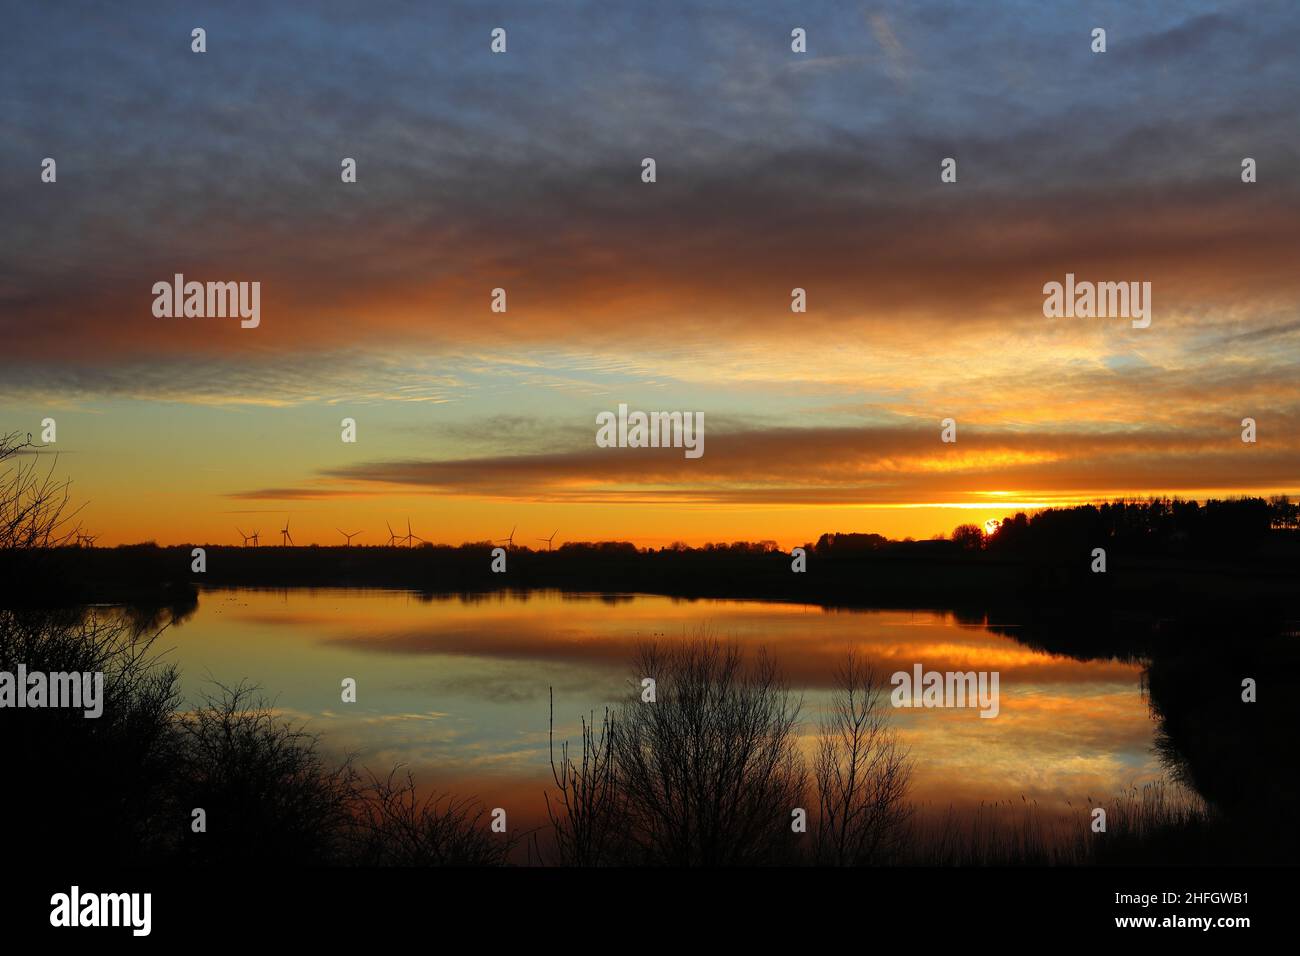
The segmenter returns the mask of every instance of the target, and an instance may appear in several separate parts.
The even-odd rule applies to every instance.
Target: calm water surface
[[[511,808],[515,823],[535,822],[543,813],[542,792],[550,781],[547,753],[548,689],[554,688],[557,738],[578,739],[578,716],[625,698],[636,682],[628,664],[638,641],[679,641],[704,632],[751,647],[767,646],[803,699],[805,746],[823,706],[836,664],[849,646],[859,648],[885,675],[922,663],[927,670],[1000,671],[1000,715],[982,720],[976,710],[894,709],[896,725],[915,759],[914,797],[924,805],[962,807],[1025,798],[1049,809],[1109,795],[1163,776],[1152,748],[1155,727],[1141,691],[1139,666],[1116,661],[1080,662],[1030,649],[1014,639],[935,611],[852,611],[742,600],[688,600],[646,595],[579,595],[554,592],[436,597],[401,591],[206,589],[193,616],[165,631],[160,644],[181,667],[186,700],[193,702],[212,682],[254,681],[279,711],[320,734],[326,751],[356,753],[358,764],[385,773],[398,762],[409,766],[422,786]],[[358,681],[358,703],[342,704],[339,687],[346,676]]]

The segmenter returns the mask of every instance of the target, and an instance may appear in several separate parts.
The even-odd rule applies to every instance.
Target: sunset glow
[[[815,56],[754,58],[747,38],[788,28],[775,10],[749,9],[724,31],[658,23],[629,12],[595,45],[541,9],[514,12],[530,42],[504,59],[428,56],[425,36],[383,17],[332,30],[325,13],[283,7],[265,23],[217,12],[208,27],[225,42],[177,84],[103,43],[99,10],[58,28],[59,11],[16,11],[12,101],[58,103],[52,112],[7,127],[5,166],[24,169],[58,144],[58,186],[15,175],[3,179],[6,353],[0,359],[0,419],[21,432],[58,420],[58,471],[71,479],[100,542],[239,542],[235,526],[293,524],[302,543],[335,541],[335,527],[364,528],[357,544],[383,543],[386,522],[413,521],[426,539],[450,543],[499,537],[518,524],[525,539],[627,539],[643,545],[769,538],[789,547],[833,530],[925,538],[1027,509],[1131,495],[1230,496],[1294,491],[1300,481],[1296,303],[1300,193],[1279,171],[1296,160],[1286,87],[1266,79],[1291,53],[1280,43],[1251,50],[1257,69],[1221,76],[1178,68],[1189,49],[1234,43],[1236,34],[1212,17],[1175,27],[1161,11],[1115,8],[1108,23],[1145,51],[1086,85],[1061,76],[1090,66],[1088,47],[1057,42],[1069,18],[970,9],[933,24],[902,4],[867,18],[849,7],[819,13]],[[594,445],[595,416],[620,404],[703,412],[709,437],[704,457]],[[1065,276],[1151,282],[1153,322],[1044,317],[1042,287]],[[180,273],[191,279],[261,282],[261,320],[154,317],[152,285]],[[970,19],[988,36],[1038,34],[1010,63],[996,44],[969,47]],[[145,17],[123,28],[124,43],[158,50],[167,21]],[[451,50],[482,25],[458,14],[438,34]],[[957,183],[939,183],[939,160],[953,150],[962,164]],[[56,54],[22,36],[52,29],[64,36]],[[1237,175],[1247,151],[1265,172],[1248,186]],[[338,182],[341,156],[357,159],[357,182]],[[1238,440],[1243,417],[1259,422],[1258,444]],[[660,163],[657,183],[637,178],[645,155]],[[939,442],[941,419],[958,422],[957,443]],[[356,444],[339,441],[343,418],[357,420]],[[806,290],[807,312],[791,313],[794,288]],[[490,310],[495,288],[509,293],[506,312]],[[1143,110],[1115,109],[1141,88]]]

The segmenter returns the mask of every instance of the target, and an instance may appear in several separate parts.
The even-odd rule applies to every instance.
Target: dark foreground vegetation
[[[76,614],[0,611],[0,670],[14,671],[18,663],[46,672],[103,671],[106,698],[101,718],[87,719],[79,709],[0,709],[0,745],[7,783],[0,791],[0,817],[8,823],[6,841],[19,858],[139,865],[210,865],[432,862],[469,864],[505,862],[512,842],[475,825],[469,808],[421,802],[412,783],[398,776],[371,779],[356,771],[348,760],[330,762],[319,750],[317,739],[283,720],[247,686],[220,688],[198,707],[181,707],[178,672],[153,650],[154,641],[120,618]]]
[[[1292,814],[1298,788],[1293,734],[1300,668],[1294,633],[1236,621],[1210,645],[1180,638],[1205,631],[1142,624],[1126,631],[1026,626],[1013,632],[1021,640],[1075,657],[1120,656],[1143,659],[1164,756],[1175,777],[1201,795],[1159,786],[1082,804],[1070,815],[1050,814],[1029,806],[988,807],[972,818],[922,816],[909,798],[911,760],[890,725],[887,694],[866,660],[846,657],[831,707],[810,724],[775,664],[762,654],[706,639],[675,647],[646,646],[629,670],[634,689],[618,707],[584,721],[578,742],[554,741],[545,833],[493,832],[487,807],[473,799],[422,793],[398,767],[372,772],[330,756],[316,737],[284,720],[248,686],[218,688],[196,707],[181,704],[177,672],[156,649],[160,617],[147,608],[130,616],[85,608],[87,571],[109,569],[96,580],[178,560],[177,549],[92,549],[71,547],[67,491],[22,462],[0,479],[0,558],[6,575],[0,613],[0,671],[103,672],[103,717],[88,720],[77,709],[0,709],[0,748],[8,782],[0,791],[7,848],[15,857],[154,865],[497,865],[520,859],[569,865],[824,865],[1048,863],[1293,862],[1300,844]],[[723,568],[772,568],[772,579],[834,577],[847,587],[857,572],[905,567],[914,554],[935,553],[958,569],[996,568],[1009,548],[1026,571],[1026,554],[1073,564],[1078,547],[1096,541],[1168,564],[1170,547],[1208,567],[1205,540],[1182,528],[1219,528],[1214,510],[1147,505],[1074,512],[1060,527],[1015,519],[991,539],[965,531],[945,542],[893,543],[870,536],[828,536],[810,549],[808,575],[791,575],[788,558],[762,546],[646,553],[606,546],[576,546],[566,554],[511,553],[512,568],[612,563],[720,561]],[[209,570],[229,555],[226,574],[262,573],[289,555],[421,568],[445,549],[347,549],[210,549]],[[1232,504],[1267,517],[1267,527],[1241,539],[1255,549],[1223,573],[1231,577],[1288,549],[1292,526],[1276,518],[1280,505]],[[158,577],[184,614],[188,577]],[[1238,685],[1240,675],[1258,675],[1260,701],[1243,706]],[[1108,807],[1107,833],[1090,831],[1091,806]],[[657,680],[653,704],[640,695],[645,674]],[[1230,588],[1236,609],[1248,608],[1250,591]],[[1101,575],[1060,592],[1077,599]]]

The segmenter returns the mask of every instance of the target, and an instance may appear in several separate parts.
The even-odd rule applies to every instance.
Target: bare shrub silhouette
[[[0,473],[0,550],[47,548],[62,546],[72,541],[79,528],[74,523],[80,509],[71,507],[70,481],[54,479],[54,470],[58,456],[52,456],[49,469],[39,467],[39,446],[32,444],[30,433],[24,439],[17,431],[0,435],[0,462],[9,462]]]
[[[81,508],[72,506],[69,481],[54,478],[57,456],[51,455],[48,469],[40,464],[41,447],[32,443],[30,433],[24,439],[17,431],[0,435],[0,605],[8,607],[67,606],[73,603],[81,582],[68,573],[67,545],[77,539],[81,529],[76,520]]]
[[[412,776],[395,768],[385,779],[370,773],[367,783],[356,788],[353,797],[353,844],[350,854],[351,861],[363,865],[432,866],[503,866],[520,840],[515,834],[492,832],[484,817],[488,809],[475,799],[433,794],[421,799]]]
[[[548,740],[551,771],[557,790],[554,804],[549,793],[545,795],[548,816],[553,827],[559,863],[569,866],[596,866],[616,862],[619,857],[624,813],[624,803],[615,770],[614,729],[611,716],[607,708],[598,736],[595,729],[594,714],[582,720],[582,751],[580,763],[571,758],[568,741],[562,743],[560,762],[556,763],[554,748],[554,700],[552,691]]]
[[[321,864],[345,861],[356,775],[348,759],[331,766],[318,751],[318,738],[280,718],[248,683],[229,688],[218,684],[218,693],[206,696],[204,704],[176,717],[179,740],[175,782],[177,806],[185,812],[176,819],[185,827],[178,851],[184,862],[222,865],[262,860],[286,864]],[[190,809],[204,808],[208,831],[194,834],[190,826]]]
[[[793,698],[774,661],[763,651],[747,662],[736,646],[700,639],[678,646],[643,645],[636,659],[636,673],[656,679],[657,700],[650,704],[634,699],[621,705],[612,722],[614,770],[623,797],[622,814],[628,862],[677,865],[745,865],[788,862],[796,856],[796,841],[790,825],[792,809],[802,805],[807,771],[794,734],[802,702]]]
[[[0,671],[15,675],[22,665],[29,674],[62,675],[85,686],[81,676],[102,674],[101,715],[87,718],[89,707],[6,708],[0,724],[0,746],[8,779],[27,784],[0,788],[0,817],[11,824],[5,839],[11,851],[25,857],[28,851],[56,858],[63,854],[135,863],[162,851],[170,806],[165,782],[174,756],[172,714],[179,697],[177,668],[163,663],[153,647],[160,631],[135,628],[111,614],[74,606],[32,608],[32,598],[72,591],[56,553],[77,533],[67,483],[54,480],[52,468],[40,469],[32,440],[9,432],[0,441],[0,581]],[[15,694],[27,695],[28,687],[15,686]]]
[[[564,743],[558,763],[554,757],[552,704],[552,770],[556,785],[556,798],[546,797],[561,864],[645,863],[723,865],[796,862],[805,857],[822,866],[895,863],[907,840],[912,807],[906,802],[912,764],[891,726],[884,686],[865,660],[850,651],[836,675],[838,688],[819,730],[811,787],[796,737],[801,703],[791,696],[774,661],[762,650],[748,663],[737,647],[701,638],[682,646],[645,645],[638,651],[633,674],[656,678],[656,701],[628,700],[596,730],[595,720],[582,720],[582,755],[576,760]],[[792,811],[814,798],[818,809],[808,854],[799,853],[803,838],[791,831]]]
[[[869,664],[851,649],[836,673],[836,692],[828,712],[822,719],[813,773],[819,812],[814,833],[814,859],[818,864],[841,866],[892,863],[906,839],[911,808],[906,801],[913,764],[891,725],[886,687]]]
[[[5,841],[13,853],[29,847],[33,852],[104,858],[124,862],[139,861],[159,850],[168,808],[165,781],[174,756],[170,717],[178,699],[176,668],[162,663],[152,649],[156,634],[140,635],[124,623],[81,611],[0,611],[0,670],[14,675],[22,664],[28,673],[67,674],[80,682],[82,674],[103,673],[101,717],[86,718],[86,708],[6,708],[0,721],[0,750],[4,755],[6,778],[15,783],[0,789],[0,817],[9,822]],[[16,687],[15,693],[27,694],[27,687]]]

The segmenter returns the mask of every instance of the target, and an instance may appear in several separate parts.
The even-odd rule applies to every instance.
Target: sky
[[[298,543],[387,540],[385,521],[437,542],[516,537],[666,543],[772,539],[789,548],[833,530],[925,537],[1022,509],[1120,496],[1294,493],[1300,486],[1300,308],[1299,12],[1292,3],[553,3],[25,4],[7,9],[0,39],[0,430],[39,433],[45,417],[58,424],[48,464],[67,479],[98,542],[239,543],[238,528],[272,538],[287,519]],[[597,448],[596,415],[618,408],[704,413],[705,455],[687,460],[680,449]],[[1043,316],[1043,286],[1070,273],[1082,280],[1151,282],[1152,322]],[[190,280],[261,282],[261,321],[155,317],[153,285],[180,273]],[[1257,420],[1258,442],[1241,442],[1242,418]],[[957,182],[940,182],[943,158],[957,159]],[[357,182],[341,182],[342,158],[357,160]],[[488,48],[495,27],[508,31],[504,55]],[[44,157],[57,160],[57,182],[40,181]],[[806,289],[807,313],[791,312],[793,288]],[[791,52],[793,28],[807,31],[807,53]],[[1256,160],[1258,181],[1242,183],[1242,158]],[[341,441],[341,419],[357,421],[357,442]],[[191,52],[193,28],[206,29],[207,52]],[[939,440],[944,418],[957,421],[957,442]],[[506,289],[507,312],[491,311],[492,289]],[[643,158],[656,159],[656,182],[641,181]],[[1096,27],[1107,30],[1107,52],[1091,52]]]

